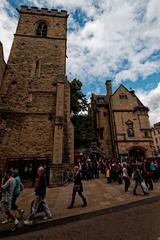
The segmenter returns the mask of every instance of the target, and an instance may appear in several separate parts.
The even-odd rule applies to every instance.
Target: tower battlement
[[[45,15],[53,16],[68,17],[67,11],[65,10],[61,10],[59,11],[58,9],[54,9],[42,8],[34,7],[28,8],[30,7],[24,5],[19,9],[16,10],[20,13],[32,14]]]

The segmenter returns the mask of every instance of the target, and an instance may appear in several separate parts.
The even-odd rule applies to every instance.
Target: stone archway
[[[131,149],[130,149],[128,154],[130,158],[133,158],[139,160],[141,159],[142,161],[145,157],[145,149],[140,147],[135,147]]]

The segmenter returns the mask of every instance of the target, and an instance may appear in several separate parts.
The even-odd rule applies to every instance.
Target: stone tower
[[[8,159],[21,159],[21,166],[25,166],[25,159],[30,159],[30,166],[34,169],[36,159],[48,159],[48,172],[51,185],[61,182],[63,169],[73,164],[73,127],[70,118],[70,85],[66,78],[66,52],[67,30],[67,12],[62,10],[60,12],[54,9],[49,10],[45,8],[39,9],[35,7],[29,8],[23,5],[19,11],[20,17],[3,79],[1,85],[0,114],[0,151],[1,165],[5,166]],[[31,166],[32,159],[34,162],[33,166]]]

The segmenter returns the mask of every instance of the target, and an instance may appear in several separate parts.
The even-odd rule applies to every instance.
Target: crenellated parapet
[[[68,17],[67,11],[65,10],[61,10],[53,9],[43,8],[33,7],[29,8],[28,6],[24,6],[24,5],[19,9],[16,10],[20,13],[32,14],[45,15],[53,16],[62,17]]]

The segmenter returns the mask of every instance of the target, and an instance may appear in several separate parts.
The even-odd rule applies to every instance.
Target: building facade
[[[92,114],[94,119],[95,125],[97,129],[98,135],[98,144],[102,152],[106,158],[118,157],[127,158],[125,157],[144,158],[153,157],[153,151],[152,144],[153,142],[151,134],[149,118],[148,113],[149,109],[142,104],[135,94],[133,90],[130,91],[122,85],[112,94],[112,85],[109,79],[106,83],[106,95],[98,95],[92,94],[91,103]]]
[[[70,120],[70,85],[66,78],[66,53],[67,31],[67,12],[62,10],[60,12],[54,9],[49,10],[45,8],[39,9],[35,7],[29,8],[23,5],[19,11],[20,16],[9,57],[7,64],[5,67],[5,72],[0,72],[0,78],[3,74],[0,91],[0,163],[1,169],[6,167],[6,163],[10,166],[20,168],[21,176],[34,180],[36,173],[36,168],[40,165],[45,165],[48,177],[48,181],[50,185],[61,183],[64,168],[73,164],[74,140],[74,133],[72,124]]]
[[[160,157],[160,122],[159,122],[155,124],[154,125],[152,129],[151,128],[153,141],[154,152],[154,156],[156,156]]]

